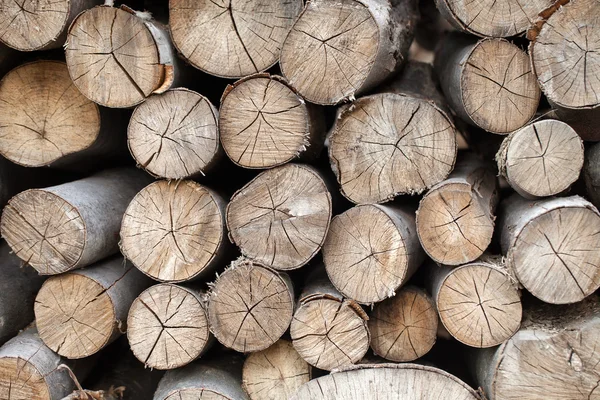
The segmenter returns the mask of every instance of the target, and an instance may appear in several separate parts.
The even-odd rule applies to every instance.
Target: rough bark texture
[[[435,66],[444,94],[455,113],[466,122],[491,132],[501,134],[507,134],[525,125],[534,115],[537,109],[540,97],[540,91],[526,53],[515,45],[503,39],[483,39],[478,41],[474,38],[460,33],[450,33],[439,43],[435,61]]]
[[[45,282],[37,295],[34,309],[40,336],[46,345],[59,354],[70,359],[84,358],[96,353],[113,341],[126,331],[127,313],[135,297],[152,282],[130,264],[124,263],[122,258],[116,256],[100,262],[88,268],[52,277]]]
[[[600,287],[600,213],[591,203],[578,196],[555,198],[537,201],[528,201],[515,194],[502,203],[498,226],[502,251],[507,257],[507,266],[514,270],[519,281],[532,294],[547,303],[556,304],[574,303],[580,301]]]
[[[213,273],[215,269],[227,261],[229,247],[225,225],[225,200],[212,190],[193,181],[163,181],[155,181],[140,191],[133,199],[127,209],[123,218],[120,235],[121,239],[120,245],[122,253],[140,270],[154,279],[161,281],[179,282],[193,279]]]
[[[585,160],[583,170],[583,176],[585,184],[587,197],[596,207],[600,206],[600,144],[594,144],[587,149],[585,153]]]
[[[328,231],[332,210],[331,195],[327,187],[322,174],[312,167],[301,164],[287,164],[261,173],[233,195],[226,211],[227,223],[230,238],[240,249],[243,255],[279,270],[289,270],[298,268],[304,265],[320,250]]]
[[[309,2],[292,28],[283,45],[281,53],[280,64],[283,74],[305,99],[314,103],[332,105],[350,99],[376,86],[402,66],[407,56],[409,47],[412,41],[418,12],[416,0],[362,0],[340,1],[314,0]]]
[[[473,154],[467,153],[462,155],[455,169],[448,179],[436,185],[422,198],[417,212],[416,221],[417,231],[422,247],[432,259],[439,263],[450,265],[458,265],[475,260],[482,255],[491,242],[494,231],[494,214],[498,199],[498,192],[497,181],[492,168]]]
[[[15,254],[43,275],[53,275],[89,265],[118,251],[118,234],[122,217],[130,201],[135,195],[150,179],[141,171],[123,168],[107,170],[87,178],[43,189],[33,189],[22,192],[11,199],[3,211],[0,229],[3,237],[11,247]]]
[[[417,237],[414,216],[414,209],[404,206],[358,205],[333,218],[323,249],[323,260],[328,275],[332,283],[343,295],[360,303],[367,304],[378,302],[395,295],[395,291],[407,282],[423,261],[424,255]]]
[[[283,78],[266,74],[255,74],[227,86],[221,100],[219,115],[219,128],[223,147],[229,158],[237,165],[247,168],[271,168],[295,159],[310,160],[318,156],[324,144],[325,124],[323,109],[306,103]]]
[[[138,360],[148,367],[162,370],[178,368],[187,364],[200,357],[210,346],[212,337],[209,330],[207,314],[205,308],[205,294],[194,289],[170,284],[158,284],[147,289],[136,298],[129,311],[127,323],[128,328],[127,335],[132,351]]]

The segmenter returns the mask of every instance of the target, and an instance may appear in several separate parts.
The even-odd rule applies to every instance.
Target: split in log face
[[[128,128],[128,144],[131,154],[139,165],[153,176],[169,179],[180,179],[203,174],[212,167],[219,153],[219,134],[217,126],[218,113],[211,103],[203,96],[193,91],[182,88],[168,90],[162,94],[152,96],[134,110]]]
[[[38,167],[48,165],[66,155],[86,149],[93,144],[100,132],[100,113],[97,105],[83,96],[72,83],[67,67],[64,63],[55,61],[39,61],[20,66],[9,72],[0,82],[0,153],[12,162],[29,167]]]
[[[266,70],[277,62],[282,44],[295,19],[302,9],[302,0],[169,0],[170,25],[171,35],[175,45],[184,58],[197,68],[213,75],[226,78],[238,78]]]
[[[196,278],[202,273],[213,268],[216,260],[221,253],[226,241],[223,210],[224,201],[212,191],[192,181],[163,181],[153,182],[135,196],[126,211],[121,226],[121,251],[140,270],[150,277],[162,281],[180,282]]]
[[[453,168],[457,150],[456,143],[456,130],[452,122],[445,113],[428,101],[404,95],[387,93],[359,98],[352,106],[341,112],[330,137],[329,157],[334,171],[341,186],[341,193],[353,203],[377,203],[389,200],[397,195],[419,193],[446,178]]]
[[[0,398],[9,400],[18,399],[29,399],[52,400],[50,394],[48,386],[44,379],[44,377],[37,368],[26,360],[20,358],[6,357],[0,358]],[[9,385],[4,385],[5,382]]]
[[[227,208],[227,224],[231,240],[240,248],[243,255],[279,270],[290,270],[303,266],[320,250],[328,230],[332,209],[331,196],[321,176],[314,168],[299,164],[287,164],[264,172],[234,194]]]
[[[185,365],[197,358],[206,350],[210,337],[207,315],[199,295],[188,289],[170,284],[158,284],[141,293],[133,303],[129,312],[127,333],[132,352],[144,365],[161,370],[177,368]]]
[[[263,350],[275,343],[285,332],[289,326],[292,317],[294,305],[293,291],[287,277],[259,264],[244,260],[240,262],[234,262],[230,268],[220,275],[210,293],[208,312],[211,330],[215,337],[225,346],[241,352],[253,352]]]
[[[202,388],[200,389],[184,389],[176,392],[165,398],[165,400],[231,400],[222,394]]]
[[[399,291],[395,296],[376,305],[370,316],[368,326],[372,336],[371,347],[375,354],[392,361],[401,362],[413,361],[428,353],[436,342],[438,323],[438,315],[433,301],[423,290],[413,287],[407,287]]]

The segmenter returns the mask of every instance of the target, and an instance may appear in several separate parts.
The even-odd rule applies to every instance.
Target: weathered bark
[[[532,199],[555,195],[565,191],[577,180],[584,162],[584,148],[582,140],[570,126],[558,120],[549,119],[535,122],[511,134],[505,138],[496,156],[499,172],[517,193],[526,198]]]
[[[414,209],[404,206],[367,205],[356,206],[333,218],[323,248],[323,260],[328,275],[332,283],[343,295],[360,303],[367,304],[378,302],[395,295],[395,291],[407,282],[423,261],[425,256],[417,237],[414,215]]]
[[[355,0],[339,2],[333,2],[325,0],[314,0],[308,2],[286,38],[281,51],[280,64],[282,72],[289,82],[308,101],[319,104],[331,105],[348,100],[373,88],[399,69],[407,57],[409,47],[412,41],[418,13],[417,0]]]
[[[209,330],[207,313],[205,307],[205,293],[194,289],[170,284],[158,284],[147,289],[136,298],[130,308],[127,321],[127,335],[131,349],[138,360],[148,367],[162,370],[173,369],[186,365],[201,356],[209,347],[212,342],[212,337]]]
[[[534,116],[537,109],[541,93],[532,70],[527,54],[515,45],[503,39],[483,39],[478,41],[473,37],[455,32],[449,34],[439,43],[435,61],[435,67],[444,93],[450,105],[457,115],[466,122],[496,134],[507,134],[522,127]]]
[[[329,135],[329,156],[332,168],[341,187],[341,193],[353,203],[378,203],[387,201],[398,195],[419,193],[446,178],[453,169],[457,151],[456,129],[448,113],[444,112],[445,106],[441,94],[437,91],[431,67],[421,63],[410,63],[395,81],[382,88],[382,93],[360,98],[347,107],[340,108],[335,124]]]
[[[208,313],[211,331],[220,343],[239,352],[254,352],[266,349],[277,341],[287,330],[292,319],[294,306],[294,294],[291,282],[287,274],[275,271],[263,265],[244,259],[233,262],[229,268],[219,276],[212,285],[209,297]]]
[[[208,99],[196,92],[183,88],[176,88],[151,97],[134,110],[128,128],[128,144],[131,154],[139,166],[155,177],[170,179],[180,179],[203,175],[214,168],[222,153],[219,141],[219,132],[217,124],[218,112]]]
[[[219,115],[219,128],[223,147],[229,158],[237,165],[247,168],[271,168],[296,159],[308,161],[317,157],[322,149],[325,136],[325,123],[323,110],[319,107],[305,102],[285,80],[278,76],[266,74],[255,74],[227,86],[221,100]]]
[[[11,199],[3,211],[0,228],[3,237],[11,247],[15,254],[43,275],[53,275],[89,265],[118,251],[118,234],[122,217],[130,201],[140,189],[151,180],[143,172],[132,169],[121,168],[104,171],[87,178],[43,189],[33,189],[22,192]]]
[[[553,304],[566,304],[580,301],[600,287],[600,238],[597,234],[600,230],[600,213],[591,203],[578,196],[531,201],[526,200],[515,194],[502,203],[499,215],[500,241],[503,254],[507,256],[507,264],[515,273],[521,284],[536,297],[545,302]]]
[[[170,29],[174,44],[185,59],[198,69],[213,75],[226,78],[239,78],[266,70],[275,64],[278,60],[282,44],[296,18],[302,9],[302,0],[253,0],[249,1],[227,0],[170,0],[169,5]]]
[[[465,153],[460,159],[450,177],[436,185],[422,198],[416,216],[416,224],[418,236],[425,252],[438,263],[450,265],[458,265],[475,260],[482,255],[491,242],[494,230],[494,213],[498,200],[498,193],[497,180],[492,167],[471,153]]]
[[[96,353],[126,332],[126,322],[128,310],[138,294],[150,285],[151,281],[142,274],[132,265],[124,262],[121,257],[115,256],[84,269],[63,274],[49,278],[42,286],[36,298],[34,310],[40,337],[49,348],[61,355],[70,359],[84,358]]]
[[[122,221],[120,234],[121,240],[120,245],[122,253],[140,270],[152,278],[161,281],[178,282],[206,277],[228,261],[230,247],[225,226],[225,200],[214,191],[191,180],[181,181],[168,181],[162,180],[153,182],[138,193],[128,206]]]
[[[600,206],[600,144],[594,144],[585,151],[585,159],[583,169],[583,176],[585,184],[587,197],[596,207]]]
[[[279,270],[289,270],[298,268],[306,264],[320,250],[328,231],[332,210],[332,199],[322,174],[312,167],[301,164],[287,164],[263,172],[235,193],[227,206],[226,214],[229,237],[240,249],[243,255]]]
[[[312,368],[302,359],[288,340],[281,339],[270,347],[260,352],[250,354],[244,361],[242,377],[243,388],[252,400],[289,399],[300,387],[311,379]]]
[[[376,305],[370,315],[368,326],[372,336],[371,347],[375,354],[392,361],[401,362],[413,361],[428,353],[436,342],[438,326],[438,315],[433,301],[424,290],[413,286],[408,286],[400,290],[395,296]]]

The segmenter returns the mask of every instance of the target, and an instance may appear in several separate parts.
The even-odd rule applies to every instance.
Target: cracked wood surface
[[[248,394],[251,400],[270,400],[289,399],[301,386],[309,381],[311,377],[311,366],[304,361],[294,348],[291,342],[287,340],[281,339],[265,350],[250,354],[246,359],[243,366],[242,376],[243,388]]]
[[[227,244],[224,209],[225,201],[212,190],[191,180],[179,181],[170,181],[162,180],[154,182],[143,189],[133,198],[126,211],[122,221],[120,235],[121,239],[120,246],[123,253],[135,266],[151,278],[161,281],[179,282],[194,279],[213,271],[223,260]]]
[[[171,36],[175,45],[184,58],[197,68],[212,75],[227,78],[239,78],[268,69],[278,61],[282,44],[288,32],[302,8],[302,0],[169,0],[169,7]]]
[[[545,197],[559,194],[569,188],[578,178],[584,162],[584,152],[583,141],[569,125],[557,120],[542,120],[533,123],[507,136],[496,156],[499,172],[519,194],[527,198]]]
[[[202,355],[209,347],[211,337],[208,324],[208,319],[203,302],[203,293],[172,284],[159,284],[151,287],[140,294],[134,301],[129,311],[127,323],[127,335],[133,354],[147,367],[162,370],[178,368],[188,364]]]
[[[428,353],[436,342],[438,325],[438,316],[434,302],[424,290],[413,286],[409,286],[398,291],[395,296],[376,305],[370,315],[368,326],[372,336],[371,347],[374,353],[386,359],[397,362],[406,362],[415,360]]]
[[[170,179],[181,179],[205,174],[214,166],[220,155],[219,132],[217,124],[218,112],[208,99],[196,92],[183,88],[176,88],[151,97],[134,110],[127,130],[128,144],[131,154],[139,166],[155,177]]]
[[[320,172],[310,166],[299,164],[287,164],[263,172],[233,195],[226,211],[228,229],[230,238],[240,249],[243,255],[279,270],[289,270],[298,268],[306,264],[320,250],[328,231],[332,210],[331,195]]]

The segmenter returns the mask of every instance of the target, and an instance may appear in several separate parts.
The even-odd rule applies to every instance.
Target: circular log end
[[[50,192],[39,189],[23,191],[11,199],[3,211],[0,229],[2,235],[16,255],[37,270],[40,274],[47,275],[59,274],[74,268],[80,259],[84,251],[86,236],[85,222],[77,209],[60,197]]]
[[[162,281],[178,282],[193,279],[208,268],[223,243],[224,233],[224,217],[215,194],[203,186],[192,181],[163,181],[154,182],[140,191],[132,200],[125,213],[121,227],[121,249],[124,255],[140,270],[152,278]]]
[[[186,389],[179,389],[167,396],[164,400],[231,400],[230,398],[224,395],[208,389],[202,388],[188,388]]]
[[[32,363],[25,359],[13,357],[2,357],[0,360],[0,398],[8,400],[30,399],[51,400],[50,388],[46,382],[44,376]]]

